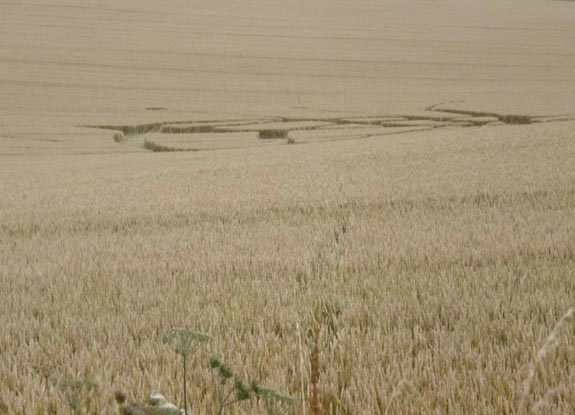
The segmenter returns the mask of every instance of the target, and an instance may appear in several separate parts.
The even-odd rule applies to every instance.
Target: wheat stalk
[[[540,365],[542,365],[547,355],[558,347],[559,347],[560,343],[558,336],[563,328],[575,320],[575,307],[572,307],[565,313],[548,336],[542,346],[537,352],[534,359],[529,363],[527,376],[523,383],[522,406],[527,409],[531,400],[531,391],[536,372],[536,368]],[[547,403],[549,398],[557,393],[557,389],[555,388],[546,393],[546,395],[531,407],[531,410],[538,411],[542,409]]]

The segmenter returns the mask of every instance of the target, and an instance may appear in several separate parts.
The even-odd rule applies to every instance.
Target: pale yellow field
[[[319,391],[324,414],[575,414],[575,298],[575,2],[550,0],[468,1],[249,1],[194,2],[45,0],[36,2],[0,1],[0,410],[0,414],[70,414],[65,393],[53,385],[60,379],[91,379],[100,387],[81,399],[81,414],[118,414],[113,395],[118,388],[140,403],[155,391],[180,404],[180,361],[161,340],[163,331],[181,325],[210,334],[211,340],[192,359],[188,392],[194,414],[216,414],[214,390],[207,356],[219,356],[242,375],[253,377],[296,398],[291,414],[310,414],[310,361],[314,329],[321,327]],[[225,413],[258,414],[264,410],[253,400]]]

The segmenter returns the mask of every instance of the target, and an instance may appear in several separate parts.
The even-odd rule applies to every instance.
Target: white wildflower
[[[152,393],[149,397],[148,401],[150,405],[154,406],[158,406],[163,404],[166,403],[166,400],[164,396],[158,393]]]

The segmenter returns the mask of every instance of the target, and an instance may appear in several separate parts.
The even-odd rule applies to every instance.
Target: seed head
[[[127,396],[124,392],[117,390],[114,394],[115,399],[117,403],[121,405],[124,404],[127,398]]]

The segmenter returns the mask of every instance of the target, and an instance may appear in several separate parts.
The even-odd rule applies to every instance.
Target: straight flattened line
[[[7,1],[3,3],[6,5],[17,6],[21,7],[23,6],[36,8],[41,7],[48,9],[69,9],[84,10],[103,11],[115,13],[128,13],[132,14],[136,13],[147,14],[147,11],[139,11],[135,9],[121,8],[115,8],[99,6],[78,5],[64,4],[50,4],[35,2],[13,2]]]
[[[241,93],[253,94],[254,93],[264,93],[287,94],[293,95],[293,90],[280,89],[282,90],[266,89],[244,88],[212,88],[190,87],[175,87],[131,86],[110,85],[60,82],[49,81],[15,80],[0,79],[0,84],[19,86],[30,86],[52,88],[58,88],[85,89],[132,91],[168,91],[179,92],[184,91],[193,92]],[[319,90],[306,91],[309,93],[327,96],[338,96],[346,93],[343,91],[327,91]]]
[[[394,27],[387,28],[383,29],[379,28],[343,28],[339,30],[342,32],[359,33],[395,33],[399,32],[403,34],[428,35],[430,30],[436,32],[438,27],[443,27],[463,29],[467,31],[471,29],[491,31],[497,30],[504,31],[520,31],[553,33],[556,32],[561,34],[546,37],[561,39],[565,39],[565,34],[572,34],[575,38],[575,31],[566,29],[541,28],[531,27],[476,26],[472,25],[441,25],[418,24],[411,21],[404,21]],[[310,30],[310,25],[294,25],[292,22],[268,24],[264,22],[258,21],[257,28],[271,28],[275,30],[279,28],[285,28],[293,31]],[[139,19],[135,22],[146,24],[152,23],[167,26],[189,28],[190,22],[161,21],[157,19],[158,12],[154,12],[155,19]],[[116,19],[111,16],[105,18],[99,17],[98,18],[92,17],[92,21],[101,22],[120,21],[125,22],[126,15]],[[251,23],[241,24],[237,22],[230,24],[226,22],[225,27],[229,29],[230,27],[237,28],[254,28],[254,24]],[[214,23],[205,23],[201,18],[194,22],[194,26],[199,26],[212,27],[220,22]],[[406,26],[421,27],[427,27],[429,30],[406,30]],[[59,25],[56,27],[84,28],[80,25],[72,25],[68,23],[67,25]],[[181,14],[175,13],[159,13],[160,15],[173,16],[181,17]],[[133,14],[140,13],[147,16],[149,12],[132,10]],[[332,38],[345,36],[335,34],[325,36]],[[68,8],[77,7],[83,7],[88,8],[88,6],[63,6]],[[50,25],[42,23],[36,26],[50,27]],[[108,8],[96,8],[99,10],[115,10]],[[210,17],[221,18],[222,16],[215,15]],[[45,5],[47,6],[58,7],[53,5]],[[185,33],[195,33],[187,31]]]
[[[404,23],[409,26],[420,27],[427,27],[431,29],[438,27],[467,29],[465,30],[474,29],[485,30],[490,31],[494,30],[511,31],[520,31],[543,32],[551,32],[570,33],[575,34],[575,30],[552,28],[544,28],[520,26],[502,26],[480,25],[463,25],[442,23],[431,25],[427,23],[419,23],[411,21]]]
[[[30,80],[0,79],[0,84],[16,86],[30,86],[52,88],[88,89],[130,91],[177,91],[223,93],[269,93],[293,95],[293,89],[276,89],[272,86],[266,89],[262,88],[229,87],[222,88],[185,87],[163,86],[115,85],[95,84],[80,82],[63,82]],[[392,81],[397,80],[425,82],[432,81],[449,83],[470,82],[499,82],[523,84],[528,83],[566,83],[575,82],[575,78],[520,79],[506,78],[438,77],[404,76],[380,76],[376,78],[366,77],[359,77],[322,74],[305,75],[317,79],[348,79],[388,80]],[[306,93],[321,96],[339,96],[349,93],[344,89],[336,90],[310,89]],[[381,92],[370,90],[361,92],[365,95],[381,95]],[[280,77],[300,77],[303,75],[286,74],[280,73]],[[266,73],[245,73],[239,75],[262,76]]]
[[[0,58],[0,63],[12,64],[49,65],[55,66],[87,68],[96,67],[94,68],[116,69],[162,71],[175,71],[201,73],[245,73],[241,72],[204,70],[182,67],[150,65],[151,66],[145,66],[133,64],[113,64],[70,61],[58,61],[43,59],[34,59],[18,58],[14,59]],[[357,63],[365,63],[366,65],[374,63],[380,63],[390,65],[411,65],[437,67],[464,67],[481,68],[485,67],[504,68],[524,68],[528,69],[532,68],[537,69],[543,68],[564,69],[572,69],[572,65],[536,64],[508,64],[488,63],[448,62],[417,60],[404,61],[393,59],[383,59],[376,61],[357,61]],[[312,75],[312,72],[301,72],[285,71],[287,75],[294,74],[294,76],[308,75]],[[260,57],[242,56],[242,59],[267,59]],[[269,74],[275,75],[284,73],[270,70]],[[241,59],[234,55],[228,55],[233,59]],[[379,77],[373,75],[372,79],[378,79]],[[257,72],[257,74],[267,74],[264,72]],[[254,73],[254,71],[250,71],[246,73]],[[348,74],[347,77],[353,77]],[[312,59],[319,60],[322,58]]]
[[[464,45],[469,45],[469,44],[494,47],[500,45],[500,42],[486,42],[480,39],[467,39],[463,40],[451,39],[435,39],[431,38],[423,39],[419,39],[400,37],[349,36],[333,35],[313,35],[291,34],[267,33],[248,33],[236,31],[223,31],[211,30],[197,31],[170,29],[156,29],[152,27],[148,31],[152,33],[175,34],[193,36],[201,36],[233,38],[280,39],[310,40],[368,42],[405,42],[411,45],[416,44],[429,45],[427,44]],[[112,31],[125,33],[130,31],[124,28],[106,28],[106,31]],[[64,27],[59,25],[55,25],[56,29]],[[542,43],[538,46],[544,46],[546,43]]]
[[[239,53],[203,52],[181,51],[158,49],[135,49],[119,48],[115,49],[111,48],[50,47],[39,47],[35,45],[22,45],[15,49],[12,45],[5,45],[4,50],[14,49],[16,51],[22,49],[46,51],[51,50],[57,50],[68,53],[71,51],[75,51],[84,53],[89,52],[96,52],[117,53],[124,57],[127,54],[141,54],[149,57],[150,54],[155,54],[161,56],[177,56],[227,58],[244,59],[274,60],[281,61],[294,61],[328,63],[338,63],[342,62],[353,63],[380,63],[385,64],[389,63],[389,59],[369,59],[347,58],[313,57],[299,56],[301,57],[256,55]],[[480,53],[474,55],[479,57],[498,56],[519,56],[568,57],[575,58],[575,53],[530,52],[498,51],[489,51],[489,53]],[[417,60],[411,62],[417,65]],[[471,62],[471,66],[476,65]]]

